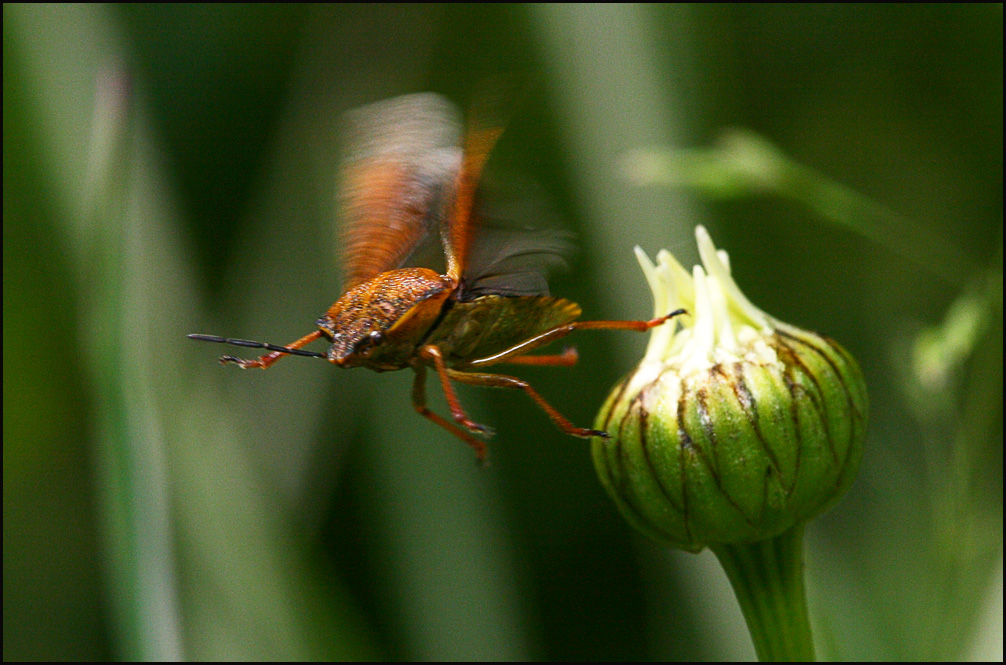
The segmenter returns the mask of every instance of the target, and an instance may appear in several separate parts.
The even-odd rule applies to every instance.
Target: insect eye
[[[357,353],[364,353],[382,342],[384,338],[384,334],[380,331],[374,330],[358,341],[354,350]]]

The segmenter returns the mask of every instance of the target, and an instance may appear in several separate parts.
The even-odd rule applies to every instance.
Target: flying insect
[[[575,302],[548,295],[545,273],[549,254],[558,251],[546,236],[528,234],[523,242],[512,238],[493,246],[493,236],[481,234],[475,196],[484,166],[501,133],[503,123],[487,121],[491,114],[472,113],[462,137],[454,105],[436,94],[420,93],[378,102],[349,113],[351,148],[343,165],[340,198],[343,225],[344,293],[315,323],[316,329],[286,346],[200,334],[188,336],[198,340],[264,349],[270,352],[252,360],[223,355],[219,362],[263,370],[288,355],[323,358],[340,367],[366,367],[379,372],[411,368],[415,373],[411,400],[416,411],[470,445],[480,461],[486,457],[486,443],[477,436],[492,436],[491,428],[471,420],[460,404],[452,383],[523,390],[564,433],[578,437],[609,436],[603,431],[574,426],[523,379],[486,370],[501,363],[571,367],[578,359],[573,348],[550,356],[530,352],[581,329],[649,330],[682,313],[682,309],[647,321],[580,321],[581,309]],[[425,267],[402,267],[423,239],[439,232],[447,267],[442,274]],[[428,409],[425,388],[427,369],[437,373],[453,422]],[[326,353],[303,350],[304,346],[323,338],[330,346]]]

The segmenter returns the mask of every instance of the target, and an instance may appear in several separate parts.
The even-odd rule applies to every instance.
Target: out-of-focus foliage
[[[524,395],[461,389],[462,399],[478,420],[496,425],[489,470],[478,470],[470,450],[412,412],[407,372],[377,375],[294,358],[260,374],[215,366],[216,349],[187,342],[184,333],[205,332],[284,343],[304,334],[339,293],[334,192],[342,111],[401,93],[433,89],[465,106],[493,79],[517,80],[510,123],[489,168],[494,178],[533,182],[505,210],[523,222],[560,217],[581,248],[552,291],[580,302],[589,318],[641,318],[652,310],[631,246],[688,256],[694,223],[710,224],[752,302],[782,319],[836,338],[861,361],[871,395],[871,421],[860,475],[845,499],[808,528],[808,581],[820,655],[845,659],[1002,658],[1002,6],[425,6],[7,6],[4,10],[4,659],[192,658],[633,659],[739,659],[753,655],[736,603],[711,557],[666,552],[633,534],[595,479],[586,443],[560,435]],[[586,426],[613,383],[637,361],[644,342],[640,335],[584,332],[574,339],[582,358],[576,369],[518,368],[559,410]],[[706,151],[728,126],[743,127],[788,164],[783,181],[764,164],[716,171]],[[692,172],[640,185],[624,168],[640,150],[673,158]]]

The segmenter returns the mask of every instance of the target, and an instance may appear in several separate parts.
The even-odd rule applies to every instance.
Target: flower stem
[[[760,661],[814,661],[815,657],[803,579],[803,525],[801,524],[773,538],[755,543],[710,546],[724,568],[740,604]]]

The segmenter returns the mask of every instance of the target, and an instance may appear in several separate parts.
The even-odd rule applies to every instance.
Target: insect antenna
[[[226,344],[243,347],[260,348],[275,352],[286,354],[327,359],[327,355],[323,353],[285,347],[256,341],[228,338],[210,335],[200,334],[189,334],[187,337],[194,340]]]

